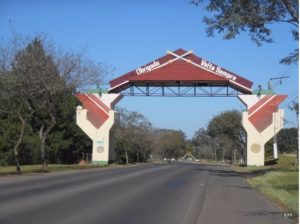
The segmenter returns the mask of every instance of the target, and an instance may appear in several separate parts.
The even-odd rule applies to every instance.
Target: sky
[[[108,67],[114,68],[107,80],[115,78],[154,60],[164,55],[167,50],[175,50],[181,48],[187,50],[193,50],[196,55],[252,81],[254,90],[260,85],[265,89],[270,78],[281,76],[290,76],[290,78],[283,80],[282,84],[274,81],[274,91],[278,94],[286,94],[290,96],[280,105],[285,111],[286,127],[297,126],[296,115],[287,108],[294,100],[298,100],[299,81],[298,76],[298,65],[286,66],[278,64],[280,60],[294,50],[298,45],[292,38],[290,31],[292,27],[285,24],[275,24],[271,25],[274,42],[257,47],[250,39],[246,32],[232,40],[224,40],[221,35],[216,34],[214,38],[207,37],[205,31],[206,26],[202,21],[203,15],[209,15],[203,9],[203,5],[197,6],[190,4],[188,0],[167,0],[163,1],[121,0],[54,0],[50,1],[44,0],[0,0],[0,33],[1,41],[9,41],[15,33],[27,37],[33,37],[37,34],[45,35],[48,40],[68,51],[76,51],[83,48],[87,48],[89,58]],[[231,97],[183,98],[153,97],[124,97],[117,106],[140,112],[145,115],[154,127],[181,130],[185,132],[187,138],[192,138],[196,130],[200,128],[206,128],[210,120],[216,115],[223,111],[234,109],[244,111],[246,107],[236,98]]]

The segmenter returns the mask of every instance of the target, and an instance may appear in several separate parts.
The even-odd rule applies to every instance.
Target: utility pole
[[[274,159],[278,159],[278,152],[277,143],[276,126],[276,119],[274,118],[275,120],[274,122],[275,126],[274,124],[274,129],[273,146],[273,153]],[[274,80],[279,80],[279,84],[282,84],[282,79],[288,78],[291,76],[277,76],[279,77],[274,77],[269,79],[268,84],[268,89],[273,92],[274,87],[276,86],[272,84],[273,79]]]

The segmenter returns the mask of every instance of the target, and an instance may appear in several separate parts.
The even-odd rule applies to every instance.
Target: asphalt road
[[[146,165],[123,168],[87,170],[7,179],[0,179],[0,224],[33,224],[37,223],[48,224],[154,224],[192,224],[196,223],[211,224],[233,224],[237,223],[262,224],[291,223],[289,219],[283,217],[283,213],[260,193],[250,188],[243,178],[225,166],[219,166],[188,164],[178,164],[176,165]]]

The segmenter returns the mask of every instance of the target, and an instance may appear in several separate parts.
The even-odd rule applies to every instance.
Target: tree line
[[[230,110],[222,112],[211,119],[208,124],[207,128],[201,128],[196,131],[191,141],[191,145],[193,149],[194,157],[199,158],[227,162],[235,164],[245,164],[247,155],[246,142],[246,133],[242,126],[241,118],[241,113],[236,110]],[[277,144],[279,153],[298,153],[298,127],[293,127],[291,128],[283,128],[277,135]],[[273,159],[273,139],[270,139],[265,146],[265,155],[266,159]],[[298,117],[298,103],[294,102],[291,109],[295,111]]]
[[[123,108],[117,108],[119,118],[112,132],[113,136],[113,149],[116,155],[116,162],[121,163],[125,163],[146,162],[156,160],[162,161],[164,158],[171,159],[181,159],[188,153],[192,154],[194,158],[201,159],[219,161],[234,164],[245,164],[247,156],[246,139],[246,133],[242,125],[242,116],[240,111],[234,110],[230,110],[222,112],[212,118],[209,122],[206,128],[201,128],[196,131],[192,139],[186,139],[185,133],[179,130],[160,129],[153,127],[150,121],[143,115],[137,112],[127,110]],[[294,127],[282,129],[277,135],[277,141],[279,153],[298,153],[298,128]],[[273,138],[266,144],[265,151],[266,160],[273,159]],[[298,115],[298,105],[294,102],[293,111],[296,107],[296,115]]]
[[[116,162],[120,163],[141,162],[146,162],[154,160],[159,160],[164,157],[178,159],[184,154],[186,143],[185,145],[186,139],[185,135],[181,130],[161,129],[155,128],[145,116],[137,112],[127,110],[123,108],[118,108],[119,117],[116,126],[113,130],[113,140],[114,138],[113,149],[116,154]]]

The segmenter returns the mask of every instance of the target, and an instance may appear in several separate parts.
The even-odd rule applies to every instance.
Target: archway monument
[[[284,110],[277,107],[288,95],[277,95],[273,94],[267,95],[253,94],[252,87],[252,82],[242,77],[219,66],[197,56],[192,51],[188,51],[181,49],[174,51],[169,51],[163,56],[117,78],[110,81],[110,88],[107,93],[99,94],[78,93],[76,96],[84,106],[77,106],[76,119],[77,125],[93,140],[92,163],[102,165],[108,164],[109,160],[113,160],[114,153],[110,149],[110,131],[116,119],[116,114],[114,110],[116,103],[124,96],[141,96],[196,97],[238,97],[247,108],[242,114],[242,124],[247,134],[247,165],[264,166],[265,143],[283,128],[283,124]]]

